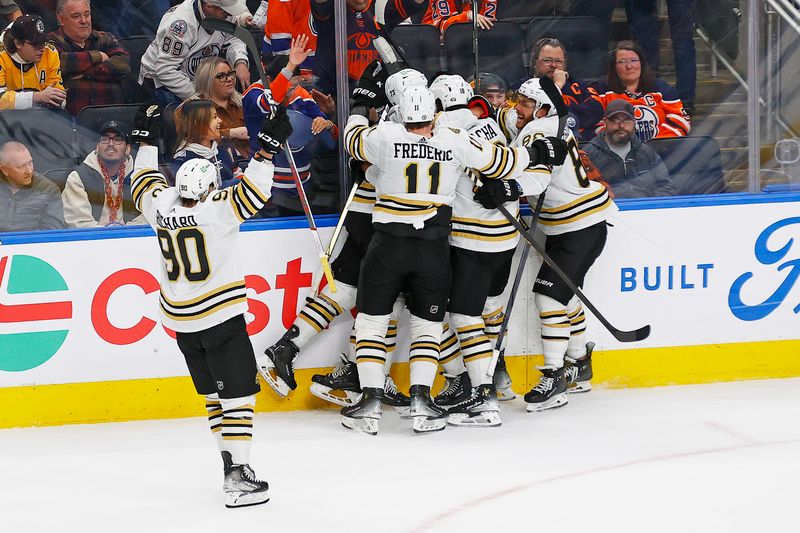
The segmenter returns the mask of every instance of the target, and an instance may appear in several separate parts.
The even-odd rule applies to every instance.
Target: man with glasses
[[[605,116],[603,120],[604,128],[583,150],[602,175],[609,187],[617,198],[626,198],[660,196],[668,196],[674,194],[674,187],[665,164],[657,153],[634,135],[635,123],[633,106],[626,100],[618,99],[610,102],[606,109]]]
[[[0,110],[13,109],[29,109],[35,107],[64,107],[66,102],[66,92],[63,87],[58,53],[52,45],[47,42],[44,23],[39,16],[22,15],[5,32],[0,53]]]
[[[104,124],[101,129],[101,136],[94,151],[88,154],[82,163],[69,174],[62,195],[64,207],[64,217],[68,227],[82,228],[95,227],[112,227],[126,225],[147,224],[132,202],[130,179],[134,165],[131,157],[127,130],[118,122],[113,120]]]
[[[558,39],[545,37],[536,42],[531,53],[531,76],[536,77],[549,77],[561,91],[563,99],[569,110],[568,124],[579,141],[588,141],[595,135],[594,128],[603,115],[602,105],[594,97],[598,94],[595,90],[584,82],[570,78],[567,68],[566,50],[563,45]]]
[[[106,105],[121,104],[125,102],[121,81],[131,73],[130,63],[128,54],[121,46],[113,34],[92,30],[92,14],[89,0],[58,0],[56,12],[60,28],[49,35],[60,55],[61,68],[67,90],[67,112],[76,116],[80,110],[89,105]]]

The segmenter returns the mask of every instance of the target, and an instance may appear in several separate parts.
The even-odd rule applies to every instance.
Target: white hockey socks
[[[448,323],[443,323],[443,330],[440,345],[440,355],[439,363],[446,374],[453,376],[458,376],[467,370],[462,359],[457,337],[455,331],[450,327]]]
[[[410,385],[423,385],[430,388],[433,384],[438,368],[440,354],[439,350],[442,334],[442,323],[430,321],[417,317],[412,314],[410,318],[410,328],[411,344],[409,356],[410,366]]]
[[[450,319],[456,330],[464,363],[468,372],[471,384],[475,387],[479,385],[492,383],[492,378],[488,376],[488,370],[493,352],[491,343],[484,331],[484,323],[482,317],[450,313]]]
[[[541,323],[541,334],[545,366],[550,366],[554,368],[561,368],[564,363],[564,358],[570,336],[570,322],[567,316],[567,308],[562,304],[546,295],[535,294],[534,299],[539,312],[539,316]]]
[[[359,313],[355,322],[356,343],[355,354],[361,388],[384,388],[385,378],[384,368],[386,363],[387,353],[386,333],[389,326],[390,315],[370,315],[363,313]]]
[[[567,316],[570,322],[570,336],[566,353],[569,358],[576,359],[586,356],[586,331],[585,314],[581,303],[577,296],[574,295],[568,304],[567,309]]]
[[[332,293],[329,286],[325,286],[315,298],[309,300],[301,310],[294,322],[299,331],[299,335],[292,340],[300,349],[318,333],[325,329],[337,316],[355,307],[357,288],[337,281],[337,293]]]
[[[217,393],[205,396],[205,405],[207,410],[210,429],[218,449],[221,452],[226,450],[223,443],[221,430],[222,428],[223,410]]]
[[[252,438],[253,416],[255,401],[255,396],[248,396],[231,399],[219,399],[223,412],[221,434],[225,452],[230,452],[234,464],[249,464],[249,460]]]
[[[504,310],[504,306],[505,302],[502,293],[501,295],[488,297],[484,305],[482,313],[482,317],[484,324],[484,331],[494,349],[505,317]],[[501,348],[505,348],[508,336],[506,335],[503,340]]]

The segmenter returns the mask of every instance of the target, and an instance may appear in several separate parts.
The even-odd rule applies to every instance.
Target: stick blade
[[[616,339],[621,342],[638,342],[648,338],[651,332],[651,325],[646,325],[636,330],[630,331],[624,331],[611,328],[608,328],[609,330]]]
[[[231,34],[234,32],[236,25],[232,22],[226,20],[213,18],[206,18],[201,21],[201,26],[206,30],[210,32],[219,31],[225,33]]]

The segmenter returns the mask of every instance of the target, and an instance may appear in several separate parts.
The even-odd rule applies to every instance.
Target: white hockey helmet
[[[536,102],[535,106],[534,115],[545,105],[550,107],[545,117],[557,115],[557,110],[552,100],[544,90],[541,85],[539,78],[531,78],[522,83],[517,93]]]
[[[395,106],[399,105],[402,95],[408,87],[415,86],[420,86],[427,87],[428,81],[424,74],[414,69],[407,68],[389,76],[385,84],[385,93],[390,103]]]
[[[465,106],[474,93],[472,87],[459,75],[441,75],[434,80],[430,86],[430,90],[434,95],[436,99],[440,101],[443,109],[446,110],[456,106]]]
[[[197,158],[193,158],[183,163],[179,168],[176,174],[175,185],[181,198],[203,201],[209,192],[209,188],[212,184],[216,189],[220,184],[217,168],[213,163],[205,159]]]
[[[400,117],[403,123],[415,123],[433,121],[436,112],[435,99],[432,93],[425,86],[412,86],[407,88],[401,97],[399,107]]]

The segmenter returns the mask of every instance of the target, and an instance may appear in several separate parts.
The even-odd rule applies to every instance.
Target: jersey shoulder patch
[[[49,41],[45,43],[45,47],[51,51],[52,52],[57,54],[58,52],[54,45]]]

